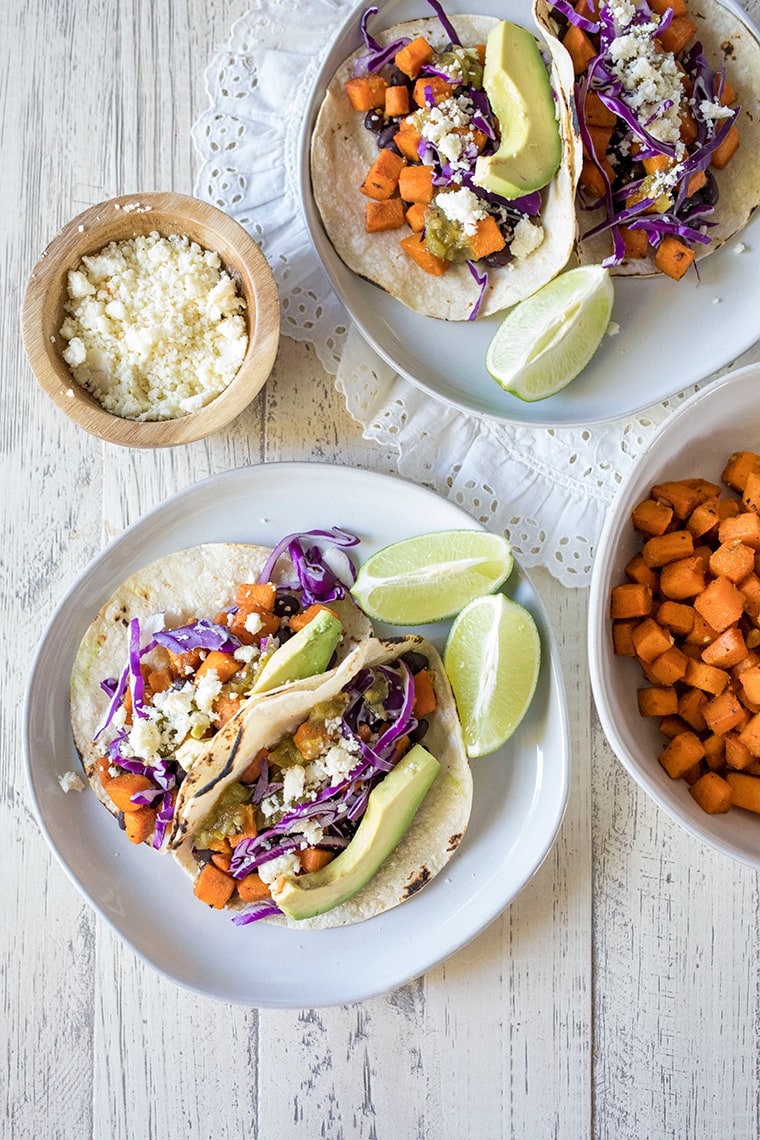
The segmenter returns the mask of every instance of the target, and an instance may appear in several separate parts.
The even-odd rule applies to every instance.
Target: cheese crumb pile
[[[93,395],[108,412],[127,419],[146,421],[173,419],[200,409],[223,391],[238,371],[248,345],[243,299],[237,294],[234,281],[221,267],[219,255],[178,234],[164,237],[155,232],[109,245],[100,252],[83,258],[81,266],[69,273],[65,319],[59,333],[69,343],[62,354],[78,383]]]

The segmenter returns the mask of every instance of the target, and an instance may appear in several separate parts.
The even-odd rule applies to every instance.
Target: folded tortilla
[[[418,635],[393,641],[367,640],[358,645],[328,678],[310,691],[281,692],[247,708],[234,722],[229,722],[212,741],[207,753],[195,761],[180,790],[170,845],[181,865],[194,880],[201,871],[201,862],[194,853],[194,838],[204,821],[213,816],[214,808],[227,787],[236,782],[261,749],[271,749],[297,729],[314,707],[336,696],[361,670],[395,662],[411,650],[424,654],[433,673],[438,707],[427,717],[428,729],[421,743],[442,765],[404,837],[367,886],[343,904],[315,918],[294,921],[281,914],[261,920],[308,930],[357,923],[398,905],[417,892],[444,867],[458,848],[469,819],[472,800],[472,778],[453,695],[437,649]],[[233,901],[232,909],[240,909],[241,904]]]
[[[218,612],[233,605],[238,585],[257,581],[272,551],[268,546],[220,543],[199,545],[168,554],[131,575],[113,594],[91,623],[77,651],[71,677],[70,708],[72,731],[86,776],[99,800],[115,815],[119,813],[103,786],[97,771],[97,761],[104,753],[109,735],[94,739],[107,710],[110,700],[101,687],[102,681],[120,676],[127,658],[129,622],[135,617],[142,622],[163,612],[165,629],[173,629],[200,618],[212,621]],[[337,653],[339,662],[374,632],[368,619],[348,596],[329,604],[342,622],[344,631]],[[278,560],[272,577],[275,582],[290,582],[293,568],[286,554]],[[312,677],[284,688],[317,687],[322,677]],[[268,693],[245,697],[241,705],[266,698]]]
[[[353,53],[338,69],[329,84],[314,127],[311,144],[311,177],[314,196],[326,232],[339,257],[353,272],[373,282],[414,311],[446,320],[469,320],[481,291],[466,264],[454,264],[440,277],[433,277],[417,266],[399,245],[401,231],[365,233],[366,198],[358,189],[378,152],[375,136],[363,126],[363,116],[352,108],[345,90],[345,81],[353,76],[355,60],[367,50],[363,48]],[[552,35],[539,45],[551,58],[551,79],[556,99],[558,123],[562,142],[562,161],[556,174],[542,193],[541,222],[545,231],[542,243],[526,257],[488,271],[488,287],[478,314],[482,316],[503,310],[528,297],[562,270],[573,250],[576,230],[574,194],[581,163],[581,149],[569,102],[573,85],[573,73],[569,55]],[[374,36],[382,46],[401,36],[424,36],[433,47],[442,51],[449,39],[440,22],[433,17],[399,23]],[[464,47],[484,42],[497,20],[493,17],[456,15],[451,18]]]
[[[760,150],[760,45],[756,34],[737,12],[714,0],[688,0],[688,16],[699,27],[695,39],[703,45],[705,57],[716,72],[725,65],[727,77],[737,96],[736,103],[741,109],[736,121],[740,137],[740,146],[723,170],[710,169],[718,184],[719,196],[714,213],[710,215],[709,244],[695,243],[693,247],[698,261],[713,252],[738,233],[747,223],[760,202],[760,168],[757,157]],[[606,215],[604,210],[579,209],[578,257],[581,263],[599,263],[611,254],[610,233],[604,232],[584,239],[583,234],[603,221]],[[652,252],[649,257],[628,259],[609,269],[615,275],[638,276],[659,275]],[[534,17],[549,41],[558,35],[558,26],[550,16],[551,5],[544,0],[535,0]]]

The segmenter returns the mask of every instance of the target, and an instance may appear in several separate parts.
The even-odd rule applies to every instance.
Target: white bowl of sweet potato
[[[724,854],[760,868],[760,413],[760,365],[755,364],[727,375],[694,395],[666,422],[647,451],[638,460],[612,508],[596,551],[590,596],[588,640],[592,688],[601,724],[615,753],[631,775],[668,813],[689,831]]]

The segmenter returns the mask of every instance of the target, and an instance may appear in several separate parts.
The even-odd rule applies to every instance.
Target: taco
[[[745,225],[760,200],[760,171],[756,158],[760,144],[760,43],[740,15],[713,0],[576,0],[574,7],[569,0],[537,1],[535,17],[548,34],[558,37],[574,58],[575,100],[585,155],[579,181],[580,257],[583,262],[601,262],[617,274],[644,275],[662,273],[679,280],[695,261],[719,248]]]
[[[392,641],[366,640],[312,691],[282,692],[248,708],[236,724],[228,724],[193,765],[179,793],[170,846],[193,881],[196,897],[215,909],[231,908],[235,923],[266,920],[307,929],[356,923],[397,905],[420,890],[452,857],[466,828],[471,808],[472,780],[452,692],[436,649],[419,635]]]
[[[76,655],[71,678],[70,703],[72,732],[87,779],[101,802],[119,819],[129,839],[162,848],[173,817],[176,794],[195,755],[248,705],[282,689],[316,686],[323,671],[332,669],[373,632],[370,623],[348,595],[354,569],[341,546],[354,545],[354,536],[329,531],[331,552],[321,553],[328,532],[289,536],[275,548],[241,544],[205,544],[174,552],[131,575],[104,605],[87,630]]]
[[[554,36],[539,45],[532,33],[486,16],[427,17],[398,24],[370,37],[366,21],[375,8],[366,11],[361,24],[366,46],[345,59],[330,81],[312,133],[310,158],[313,195],[328,237],[344,264],[415,311],[446,320],[463,320],[500,311],[529,296],[563,269],[575,240],[574,193],[580,165],[580,143],[573,131],[571,110],[572,70],[569,58]],[[556,158],[541,186],[508,198],[485,188],[475,166],[499,149],[499,124],[484,87],[485,44],[499,24],[529,37],[527,45],[540,66]],[[419,44],[427,45],[422,59],[415,53]]]

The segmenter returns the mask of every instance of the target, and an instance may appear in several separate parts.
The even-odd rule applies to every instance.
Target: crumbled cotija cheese
[[[83,257],[81,266],[69,273],[65,320],[59,332],[68,343],[63,355],[76,380],[112,414],[135,420],[167,420],[198,410],[223,391],[237,373],[248,344],[243,298],[237,293],[234,281],[222,268],[219,255],[178,234],[164,237],[155,232],[109,245],[97,254]]]

